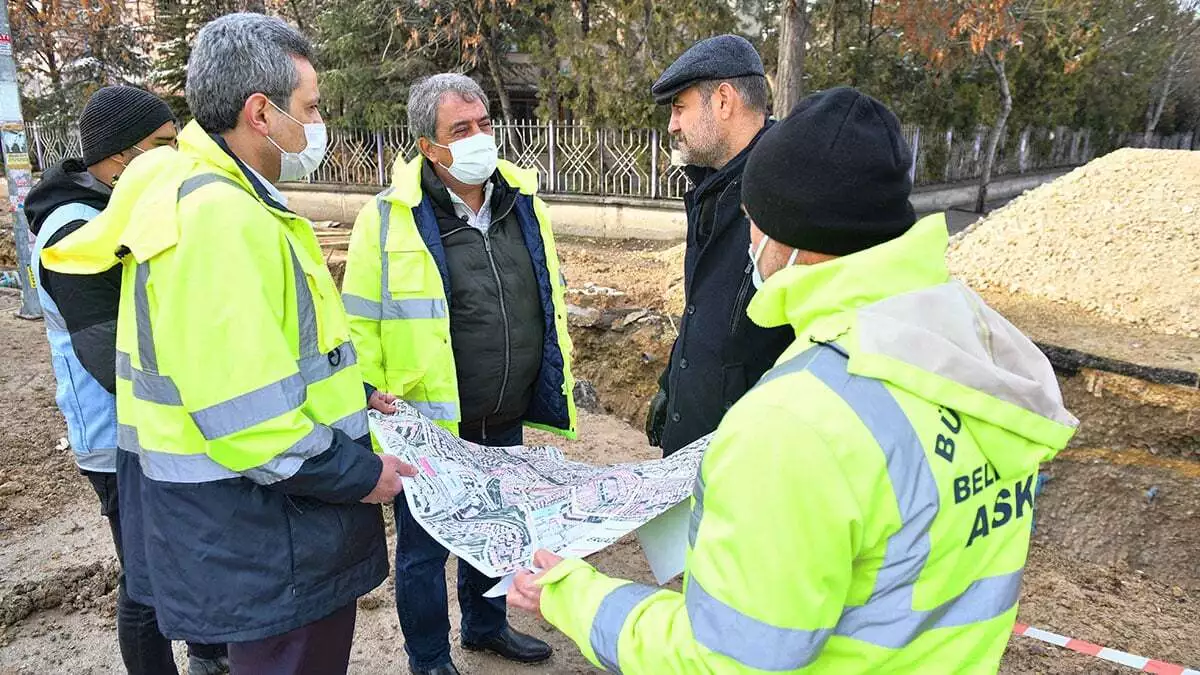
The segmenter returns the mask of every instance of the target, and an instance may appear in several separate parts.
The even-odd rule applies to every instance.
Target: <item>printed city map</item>
[[[547,446],[485,447],[462,441],[424,417],[402,401],[397,401],[398,411],[393,416],[370,411],[371,431],[384,450],[419,468],[419,476],[405,480],[404,495],[416,520],[452,553],[491,577],[501,577],[530,566],[534,552],[541,547],[567,557],[582,557],[601,550],[689,497],[708,436],[665,459],[598,467],[566,459],[558,448]]]

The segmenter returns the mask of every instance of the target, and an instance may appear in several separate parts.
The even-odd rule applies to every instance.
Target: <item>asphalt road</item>
[[[945,212],[946,216],[949,233],[953,235],[961,231],[978,220],[981,216],[969,208],[953,208]],[[1006,205],[1011,199],[998,200],[987,203],[985,210],[985,214]],[[931,214],[927,213],[922,213],[917,217],[922,217]]]

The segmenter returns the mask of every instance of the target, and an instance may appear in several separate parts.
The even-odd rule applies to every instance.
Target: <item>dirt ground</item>
[[[1037,503],[1037,531],[1026,570],[1020,620],[1044,629],[1169,662],[1200,666],[1200,536],[1195,509],[1200,508],[1200,463],[1191,451],[1155,453],[1155,448],[1190,432],[1193,411],[1172,409],[1172,402],[1149,406],[1131,403],[1074,378],[1067,397],[1099,405],[1087,419],[1118,417],[1149,433],[1157,417],[1174,415],[1169,439],[1139,446],[1132,435],[1097,433],[1095,439],[1115,442],[1070,450],[1046,468],[1049,478]],[[114,627],[116,564],[106,526],[87,482],[74,471],[68,450],[56,449],[66,429],[54,405],[54,386],[42,324],[22,321],[0,311],[0,395],[7,408],[0,434],[0,675],[119,673]],[[570,457],[595,464],[655,457],[636,425],[642,405],[664,364],[674,331],[661,290],[675,281],[659,259],[666,247],[653,244],[619,244],[569,240],[560,244],[576,310],[572,318],[578,373],[592,381],[608,414],[581,414],[581,441],[563,442],[535,432],[529,440],[559,444]],[[351,672],[361,675],[406,671],[390,581],[361,600]],[[454,657],[463,673],[502,675],[596,673],[563,636],[535,619],[515,615],[513,624],[552,643],[554,658],[543,666],[519,666],[455,649]],[[1013,637],[1000,672],[1011,675],[1043,673],[1120,673],[1133,671],[1021,637]],[[650,583],[650,574],[635,540],[627,539],[591,558],[604,572]],[[458,641],[456,600],[451,597],[452,645]],[[14,294],[0,294],[0,310],[16,307]]]

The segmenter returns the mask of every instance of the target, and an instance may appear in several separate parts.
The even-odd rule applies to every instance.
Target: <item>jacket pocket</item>
[[[413,251],[388,251],[388,291],[394,297],[400,295],[418,293],[427,288],[427,277],[430,271],[427,266],[434,265],[432,258],[426,250],[415,250]]]
[[[378,546],[383,545],[384,535],[381,511],[378,506],[365,504],[337,505],[302,497],[288,497],[285,507],[292,549],[292,575],[297,589],[319,584],[348,571],[371,556]]]
[[[746,393],[747,387],[745,366],[740,363],[735,364],[727,364],[723,367],[722,380],[723,409],[727,411]]]

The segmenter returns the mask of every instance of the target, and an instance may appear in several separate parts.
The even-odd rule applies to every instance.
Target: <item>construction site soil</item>
[[[1020,622],[1170,663],[1200,666],[1200,488],[1200,390],[1081,366],[1064,370],[1060,377],[1067,405],[1083,422],[1072,447],[1044,467],[1045,483],[1037,501],[1035,536],[1025,574]],[[78,474],[64,445],[65,426],[54,404],[54,385],[42,323],[15,319],[16,294],[0,289],[0,326],[0,390],[6,413],[0,432],[0,675],[55,673],[109,673],[121,670],[114,632],[116,565],[108,532],[90,488]],[[580,441],[568,442],[533,432],[529,439],[557,444],[573,459],[600,464],[656,457],[639,428],[669,354],[683,303],[681,246],[651,242],[563,239],[558,244],[569,286],[570,319],[577,375],[596,400],[593,411],[581,414]],[[1193,373],[1200,371],[1200,341],[1182,335],[1166,336],[1142,326],[1118,325],[1062,304],[996,289],[987,291],[987,299],[1037,340],[1139,365]],[[359,674],[403,672],[406,663],[389,582],[362,599],[351,672]],[[549,641],[557,650],[550,663],[526,668],[458,649],[456,600],[452,598],[454,656],[464,674],[596,673],[562,635],[529,617],[513,617],[515,625]],[[1000,672],[1008,674],[1133,672],[1126,668],[1021,637],[1013,637]],[[650,573],[635,540],[628,538],[591,558],[605,573],[650,582]],[[324,231],[331,269],[338,273],[345,230]]]

